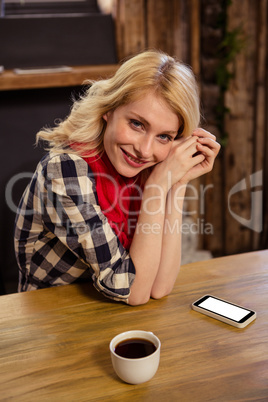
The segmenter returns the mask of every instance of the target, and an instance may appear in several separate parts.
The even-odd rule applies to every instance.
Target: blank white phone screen
[[[249,313],[250,313],[250,311],[245,309],[225,302],[211,297],[210,297],[206,299],[206,300],[199,304],[199,306],[216,313],[236,321],[238,322]]]

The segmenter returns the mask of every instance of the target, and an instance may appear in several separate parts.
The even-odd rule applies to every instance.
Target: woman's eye
[[[142,123],[136,120],[132,119],[131,118],[130,123],[134,128],[140,128],[142,127]]]
[[[174,140],[172,139],[174,138],[166,134],[161,134],[159,137],[162,141],[167,142]]]

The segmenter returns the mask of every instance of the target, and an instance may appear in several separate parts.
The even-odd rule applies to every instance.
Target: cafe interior
[[[8,341],[10,332],[3,332],[7,353],[0,352],[1,400],[32,401],[54,400],[77,401],[109,400],[120,401],[217,401],[268,400],[267,324],[268,286],[268,156],[268,0],[234,0],[0,0],[0,76],[1,166],[0,295],[3,329],[10,323],[12,346]],[[73,102],[84,92],[86,79],[95,80],[112,76],[123,60],[146,49],[159,49],[181,60],[192,68],[198,83],[201,102],[201,126],[216,136],[221,148],[212,171],[188,185],[184,207],[182,241],[182,267],[173,292],[162,301],[150,301],[148,306],[131,307],[106,300],[93,289],[68,285],[55,296],[50,289],[29,293],[27,300],[17,299],[18,271],[13,242],[16,211],[20,198],[45,150],[35,146],[35,135],[42,127],[51,126],[68,115]],[[158,334],[162,343],[159,369],[152,380],[140,385],[131,386],[118,379],[114,373],[106,349],[106,343],[119,333],[133,329],[144,329]],[[226,330],[224,323],[215,324],[213,318],[196,318],[196,312],[181,309],[212,290],[218,296],[257,311],[257,319],[244,330],[231,327]],[[12,362],[21,360],[30,363],[23,374]],[[9,321],[10,314],[16,317],[17,324]],[[85,348],[98,348],[93,352],[85,353]],[[89,310],[93,328],[86,319]],[[31,336],[36,344],[31,350]],[[109,314],[109,324],[103,314]],[[42,356],[37,359],[40,347]],[[87,332],[92,331],[88,341]],[[57,336],[52,332],[57,327]]]

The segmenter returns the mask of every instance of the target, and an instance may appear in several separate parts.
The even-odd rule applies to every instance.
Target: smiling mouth
[[[122,152],[132,161],[138,164],[142,165],[146,163],[147,163],[147,161],[139,159],[134,157],[123,149],[121,147]]]

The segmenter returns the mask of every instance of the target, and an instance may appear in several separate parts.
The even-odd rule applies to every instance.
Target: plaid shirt
[[[19,205],[15,223],[15,252],[20,271],[18,291],[25,291],[67,284],[91,278],[96,289],[111,299],[127,302],[130,292],[130,288],[135,276],[135,268],[127,250],[122,245],[110,226],[98,203],[94,177],[88,164],[80,157],[73,154],[67,154],[49,153],[40,161],[30,183],[24,193]]]

